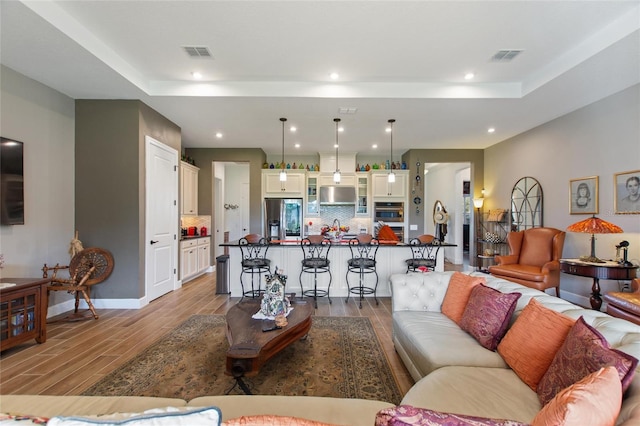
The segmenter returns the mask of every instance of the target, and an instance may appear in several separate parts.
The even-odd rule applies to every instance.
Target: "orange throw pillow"
[[[450,319],[459,324],[470,296],[471,290],[477,285],[487,283],[483,277],[473,277],[456,271],[452,274],[441,308],[441,312]]]
[[[548,369],[565,339],[575,320],[543,306],[533,297],[522,311],[514,323],[499,344],[497,350],[505,361],[520,378],[524,382],[535,391],[542,377]]]
[[[609,366],[592,373],[569,387],[562,390],[550,401],[545,405],[532,421],[532,426],[563,425],[588,425],[613,426],[619,414],[622,401],[622,389],[619,376],[615,367]]]

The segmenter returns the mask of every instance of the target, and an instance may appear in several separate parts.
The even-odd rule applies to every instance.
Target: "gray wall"
[[[176,149],[180,148],[180,129],[139,101],[77,101],[75,107],[72,99],[5,67],[0,67],[2,135],[25,142],[25,183],[26,225],[0,227],[0,252],[4,254],[6,263],[1,276],[40,276],[42,263],[68,262],[67,250],[75,228],[80,230],[80,239],[88,246],[93,244],[110,248],[116,256],[116,268],[108,284],[96,286],[93,290],[102,297],[127,298],[141,295],[143,211],[144,132]],[[640,169],[640,86],[636,86],[484,150],[411,150],[402,156],[415,176],[415,162],[468,162],[472,164],[473,197],[479,196],[482,187],[487,188],[486,208],[508,206],[512,186],[521,176],[534,176],[542,182],[545,198],[545,225],[563,229],[585,216],[569,215],[569,179],[598,175],[600,180],[599,216],[622,227],[626,233],[597,236],[596,252],[603,257],[612,257],[615,253],[614,245],[624,238],[631,243],[629,256],[637,264],[640,260],[640,215],[613,215],[613,173]],[[260,168],[266,157],[261,150],[187,149],[200,168],[199,193],[201,214],[212,214],[212,161],[248,161],[251,165],[251,206],[260,205]],[[585,303],[591,280],[562,275],[561,287],[563,297]],[[588,252],[588,235],[568,233],[564,257],[575,257]],[[261,226],[259,208],[251,220],[252,232],[258,232]],[[77,113],[89,121],[78,124],[74,136],[75,116],[73,110],[83,108]],[[618,287],[616,282],[602,281],[604,291]],[[423,219],[410,217],[412,223],[423,223]]]
[[[590,215],[570,215],[569,210],[569,180],[577,178],[599,176],[599,217],[620,226],[625,234],[596,235],[596,255],[606,259],[615,257],[615,245],[624,239],[630,242],[629,256],[636,264],[640,263],[640,215],[624,215],[614,214],[613,201],[614,196],[613,177],[615,173],[640,169],[640,85],[636,85],[593,104],[540,126],[485,150],[485,176],[486,200],[485,209],[510,206],[510,194],[513,186],[520,177],[531,176],[539,180],[544,192],[544,225],[564,230],[572,224]],[[563,296],[588,307],[587,297],[593,280],[562,274],[560,287]],[[575,258],[589,253],[589,234],[567,233],[563,254],[564,258]],[[604,291],[617,290],[619,285],[613,281],[600,281]]]
[[[180,128],[138,100],[77,100],[76,105],[76,148],[75,153],[76,183],[76,227],[80,232],[85,247],[96,246],[110,250],[114,256],[115,267],[111,276],[103,283],[91,289],[96,298],[118,299],[139,298],[144,295],[144,223],[145,133],[180,151]]]
[[[262,233],[261,213],[262,209],[261,186],[262,165],[266,160],[266,155],[262,149],[218,149],[196,148],[186,148],[185,153],[192,158],[200,169],[198,177],[198,205],[199,215],[212,215],[212,224],[215,223],[215,209],[213,209],[213,190],[214,174],[213,161],[228,162],[244,162],[249,163],[250,185],[250,233]]]
[[[409,178],[409,191],[411,191],[416,175],[416,164],[419,160],[421,164],[420,169],[421,177],[424,178],[424,163],[468,163],[470,167],[472,189],[471,194],[472,198],[480,197],[482,188],[484,187],[484,150],[472,149],[465,150],[455,149],[411,149],[402,155],[402,161],[406,161],[410,171]],[[427,198],[424,192],[425,186],[423,181],[416,193],[422,198],[423,202],[422,207],[417,215],[414,208],[409,208],[409,220],[411,224],[417,224],[419,228],[415,231],[409,231],[409,237],[412,238],[418,236],[426,232],[424,225],[425,221],[425,214],[431,214],[433,207],[428,205],[424,204]],[[469,251],[469,255],[471,259],[475,259],[475,244],[470,244]],[[473,240],[473,227],[470,228],[470,240]],[[414,196],[409,197],[410,203]],[[475,264],[471,261],[471,265]]]
[[[68,249],[74,230],[74,101],[69,97],[8,68],[0,65],[0,123],[2,136],[24,142],[24,169],[25,225],[0,226],[0,251],[4,256],[4,268],[0,269],[0,277],[41,277],[43,264],[68,264],[69,258]],[[51,295],[52,304],[70,297],[66,293],[56,292]]]

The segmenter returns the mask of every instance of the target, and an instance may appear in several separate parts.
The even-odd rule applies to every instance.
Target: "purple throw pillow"
[[[592,373],[603,367],[613,366],[617,369],[621,382],[623,392],[629,387],[639,361],[634,357],[616,349],[611,349],[604,336],[584,321],[583,317],[580,317],[571,328],[563,344],[558,351],[547,371],[543,376],[538,385],[537,392],[540,402],[544,406],[560,391],[572,385]]]
[[[475,426],[527,426],[517,421],[485,418],[480,417],[439,412],[423,408],[420,408],[407,405],[400,405],[400,406],[384,409],[377,413],[375,422],[375,426],[405,426],[409,425],[422,426],[431,426],[435,425],[444,426],[460,426],[464,425]]]
[[[503,293],[481,284],[474,287],[471,293],[466,307],[464,311],[459,326],[470,334],[484,347],[492,351],[496,350],[498,344],[505,334],[510,320],[516,306],[517,301],[520,297],[522,293]]]

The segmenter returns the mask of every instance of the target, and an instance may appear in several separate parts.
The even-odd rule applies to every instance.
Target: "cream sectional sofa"
[[[442,411],[484,417],[508,419],[529,423],[541,408],[537,395],[509,368],[498,353],[485,349],[440,311],[452,273],[448,272],[398,274],[391,276],[393,312],[393,338],[396,350],[416,382],[402,400],[402,404]],[[206,396],[187,401],[179,399],[124,396],[119,397],[2,395],[0,399],[0,412],[21,413],[41,416],[107,414],[117,412],[140,412],[151,408],[219,406],[223,420],[252,415],[267,414],[297,417],[339,425],[373,425],[377,412],[394,406],[388,402],[316,397],[250,396]],[[548,294],[484,274],[471,273],[486,278],[486,285],[506,293],[521,292],[511,324],[533,296],[546,307],[576,319],[583,316],[587,322],[603,334],[612,347],[640,359],[640,326],[596,311],[585,309]],[[627,426],[640,425],[640,375],[636,375],[626,393],[617,424]]]
[[[220,409],[223,421],[245,416],[268,414],[301,418],[338,425],[373,426],[377,412],[395,405],[387,402],[356,399],[304,396],[229,395],[205,396],[186,401],[182,399],[128,396],[109,397],[91,396],[2,395],[0,399],[0,412],[4,413],[36,415],[49,418],[55,416],[83,416],[118,413],[137,413],[154,408],[177,407],[206,407],[215,406]]]
[[[541,408],[537,394],[514,373],[498,353],[484,348],[475,339],[440,311],[452,272],[420,274],[400,274],[391,276],[393,312],[393,341],[396,349],[416,383],[403,398],[402,404],[446,412],[493,418],[515,420],[529,424]],[[610,346],[640,359],[640,327],[625,320],[614,318],[605,313],[583,308],[543,292],[482,273],[470,273],[485,278],[487,286],[505,293],[517,292],[522,293],[510,322],[510,326],[532,297],[544,306],[574,319],[583,318],[606,338]],[[637,372],[624,397],[622,408],[617,421],[617,425],[640,425],[640,376]]]

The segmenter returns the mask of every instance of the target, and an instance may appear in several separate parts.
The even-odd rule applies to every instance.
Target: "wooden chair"
[[[93,247],[84,249],[73,256],[69,264],[62,266],[58,264],[52,267],[48,267],[45,263],[42,269],[43,273],[43,278],[50,278],[51,282],[47,289],[50,291],[65,291],[71,294],[75,294],[75,305],[74,314],[68,317],[69,320],[75,320],[88,319],[89,317],[78,314],[79,302],[80,295],[82,295],[95,320],[99,318],[94,306],[91,301],[90,296],[90,289],[93,285],[101,282],[107,279],[113,270],[114,264],[114,260],[112,254],[107,250],[100,248]],[[67,269],[69,272],[69,279],[57,277],[58,271]],[[49,271],[53,271],[52,277],[49,277]]]
[[[508,233],[507,240],[510,250],[509,255],[495,257],[496,265],[490,266],[489,271],[492,275],[543,291],[549,288],[555,288],[556,296],[559,296],[560,270],[559,258],[561,258],[566,232],[553,228],[540,227],[527,229],[523,231]]]

